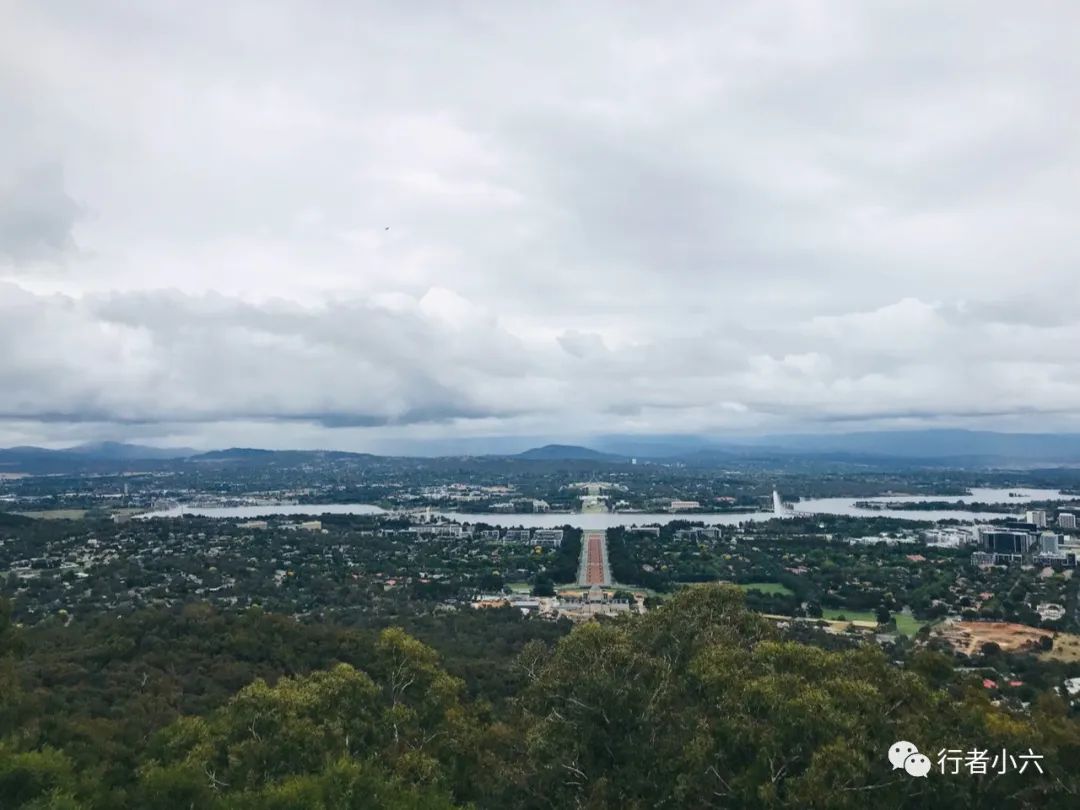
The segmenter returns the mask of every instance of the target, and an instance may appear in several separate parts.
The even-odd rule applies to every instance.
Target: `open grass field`
[[[787,587],[779,583],[769,582],[752,582],[750,583],[738,583],[737,586],[745,591],[757,591],[767,594],[793,595],[793,591]]]
[[[876,623],[869,623],[861,621],[835,621],[822,618],[818,619],[806,617],[800,617],[796,618],[791,616],[762,613],[765,618],[790,622],[825,623],[831,632],[838,633],[844,633],[853,626],[857,629],[863,631],[872,630],[876,627]]]
[[[1057,633],[1054,638],[1054,645],[1052,650],[1041,654],[1041,658],[1066,662],[1080,662],[1080,635],[1069,633]]]
[[[36,511],[27,511],[15,513],[27,517],[37,519],[74,520],[80,520],[85,517],[87,510],[83,509],[54,509],[56,510]]]
[[[916,619],[909,615],[901,613],[896,613],[894,617],[898,632],[906,636],[913,637],[923,625],[928,624],[928,622]]]
[[[875,612],[871,611],[862,611],[846,609],[841,609],[823,608],[822,613],[822,618],[834,621],[840,621],[844,620],[856,623],[869,623],[874,625],[878,624]]]
[[[934,629],[957,650],[970,655],[977,654],[986,642],[996,643],[1001,649],[1011,652],[1026,650],[1037,652],[1040,659],[1067,662],[1080,662],[1080,634],[1056,632],[1019,624],[1000,622],[946,622]],[[1040,639],[1047,636],[1053,637],[1053,648],[1048,651],[1037,651]]]
[[[21,511],[15,513],[29,518],[49,520],[81,520],[85,518],[90,510],[77,508]],[[96,511],[98,515],[122,518],[140,514],[144,509],[126,508],[112,508]]]
[[[1020,624],[1003,622],[963,622],[947,622],[941,629],[941,635],[958,651],[970,655],[977,654],[985,643],[994,642],[1004,651],[1011,652],[1034,647],[1043,636],[1053,636],[1053,632]]]
[[[872,612],[835,609],[824,610],[821,620],[827,621],[834,632],[841,632],[849,625],[853,624],[858,628],[865,630],[877,627],[876,615]],[[898,632],[906,636],[914,636],[923,625],[928,623],[903,614],[894,614]],[[789,617],[770,614],[762,614],[772,618],[794,620]],[[840,615],[845,616],[845,620],[838,620]],[[813,619],[807,618],[799,621],[813,621]]]

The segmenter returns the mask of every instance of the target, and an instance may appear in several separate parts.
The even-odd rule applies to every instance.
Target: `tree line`
[[[521,630],[536,624],[508,613],[445,625],[438,633],[471,636],[470,621],[482,622],[483,631],[515,637],[492,662],[505,682],[471,684],[450,658],[401,627],[353,630],[252,613],[226,617],[200,605],[123,632],[94,633],[76,656],[62,657],[62,627],[22,629],[0,619],[0,738],[0,806],[15,808],[326,808],[682,808],[686,807],[861,808],[1075,807],[1079,788],[1080,725],[1059,696],[1044,692],[1024,714],[993,706],[981,688],[938,652],[920,652],[898,669],[874,646],[832,651],[791,641],[744,605],[742,592],[731,586],[704,586],[681,591],[650,614],[535,632]],[[888,764],[887,751],[895,740],[912,740],[923,752],[971,748],[1039,753],[1044,773],[911,777]],[[169,682],[170,645],[204,650],[191,666],[206,667],[220,648],[223,671],[202,675],[201,694],[187,695],[182,677]],[[138,721],[134,730],[110,725],[110,696]],[[128,662],[123,683],[99,683],[118,659]],[[224,684],[255,676],[228,694]],[[77,706],[80,695],[100,701],[93,707]]]

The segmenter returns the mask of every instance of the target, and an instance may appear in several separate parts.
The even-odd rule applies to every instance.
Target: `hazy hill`
[[[824,464],[886,466],[926,466],[968,468],[998,467],[1069,466],[1080,464],[1080,434],[1034,434],[942,429],[936,430],[875,431],[834,434],[787,434],[714,438],[699,436],[601,436],[595,440],[600,449],[586,446],[554,443],[537,446],[517,454],[487,455],[476,451],[449,456],[433,451],[415,456],[435,462],[471,458],[496,462],[500,459],[520,461],[623,463],[632,457],[709,465],[762,466],[800,468]],[[338,461],[367,463],[396,457],[333,450],[272,450],[237,447],[200,453],[188,448],[167,448],[107,441],[54,450],[30,446],[0,449],[0,471],[46,474],[159,469],[177,464],[214,463],[261,465],[290,465]]]
[[[191,457],[190,461],[201,462],[217,461],[223,462],[282,463],[299,463],[349,459],[364,460],[380,458],[371,454],[345,451],[317,450],[271,450],[255,448],[229,448],[221,450],[210,451]]]
[[[833,452],[857,453],[902,458],[958,458],[1071,463],[1080,461],[1080,435],[1049,433],[1002,433],[987,431],[936,429],[919,430],[859,432],[830,435],[779,435],[763,437],[752,444],[812,453]]]
[[[517,458],[529,460],[581,460],[614,461],[622,460],[621,456],[602,452],[585,447],[573,445],[551,444],[528,450],[517,455]]]
[[[189,457],[196,451],[186,448],[162,448],[112,442],[102,442],[59,449],[52,449],[29,446],[14,447],[0,450],[0,471],[12,471],[42,474],[86,472],[103,472],[133,469],[153,469],[166,462],[181,460]]]
[[[922,430],[870,431],[832,434],[778,434],[758,436],[606,436],[597,438],[596,444],[605,451],[631,456],[690,460],[741,461],[764,458],[815,458],[819,460],[916,462],[959,466],[1029,466],[1033,464],[1080,464],[1080,435],[1059,433],[1006,433],[952,429],[927,429]]]
[[[58,452],[67,452],[99,458],[114,459],[171,459],[188,457],[198,454],[199,451],[189,448],[166,448],[124,443],[112,441],[103,441],[78,445]]]

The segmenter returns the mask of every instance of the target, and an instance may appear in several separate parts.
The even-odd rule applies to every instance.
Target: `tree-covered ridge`
[[[534,639],[517,656],[511,698],[494,702],[471,695],[462,679],[450,674],[435,650],[398,628],[383,630],[353,663],[245,686],[216,709],[178,717],[134,746],[130,774],[76,767],[69,752],[42,745],[31,729],[44,718],[23,717],[0,750],[0,795],[4,808],[371,808],[452,807],[593,808],[716,807],[832,808],[895,807],[1074,807],[1079,787],[1080,726],[1053,695],[1043,695],[1030,714],[1012,714],[996,707],[943,656],[925,651],[900,670],[873,646],[833,652],[785,640],[768,622],[745,609],[741,591],[720,585],[685,590],[648,615],[580,626],[553,644]],[[943,748],[1033,751],[1043,755],[1044,772],[982,776],[933,774],[918,780],[890,768],[885,751],[901,738],[932,754]],[[18,633],[0,626],[8,664],[20,655]]]
[[[910,807],[1015,806],[1071,806],[1078,786],[1072,763],[1080,748],[1077,723],[1065,720],[1061,703],[1049,700],[1031,717],[1012,716],[996,709],[976,689],[952,680],[951,666],[934,654],[923,654],[909,671],[896,670],[875,647],[835,653],[780,640],[763,620],[743,610],[741,593],[727,587],[684,590],[664,607],[634,622],[581,627],[557,645],[553,656],[538,667],[525,696],[528,757],[554,806],[629,807],[858,807],[875,806]],[[898,739],[918,741],[921,750],[936,752],[943,748],[1033,749],[1047,756],[1047,777],[1034,779],[1028,774],[979,781],[964,776],[915,781],[891,771],[884,753]]]

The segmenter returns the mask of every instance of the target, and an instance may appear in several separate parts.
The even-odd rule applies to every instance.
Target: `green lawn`
[[[874,624],[877,622],[876,613],[872,611],[863,611],[844,609],[839,609],[823,608],[822,613],[822,618],[829,620],[838,620],[842,615],[846,621],[868,622]]]
[[[872,611],[865,611],[824,608],[822,618],[834,620],[843,615],[847,621],[852,621],[876,623],[876,613]],[[902,613],[895,613],[893,616],[898,632],[906,636],[913,637],[923,625],[928,623]]]
[[[894,616],[898,632],[906,636],[913,637],[923,625],[927,624],[930,622],[918,620],[911,616],[901,613],[896,613]]]
[[[745,591],[756,591],[767,594],[793,595],[793,591],[787,587],[779,583],[771,582],[752,582],[750,583],[738,583],[737,586]]]
[[[35,519],[56,520],[80,520],[84,518],[88,510],[84,509],[55,509],[44,511],[31,511],[19,512],[13,513],[18,515]]]

